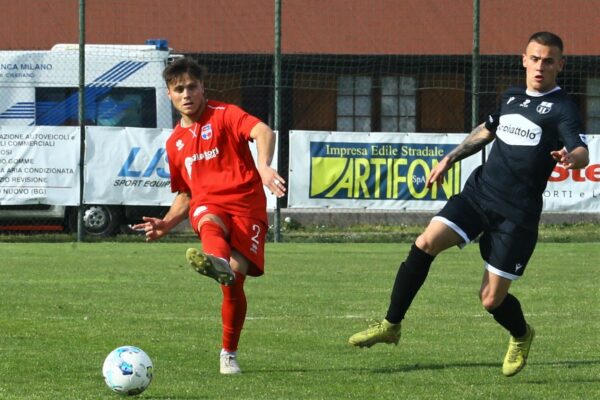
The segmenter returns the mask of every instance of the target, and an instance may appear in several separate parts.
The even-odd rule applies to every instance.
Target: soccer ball
[[[105,382],[110,389],[115,392],[122,395],[136,395],[142,393],[149,385],[152,379],[153,373],[153,363],[147,354],[139,348],[134,346],[121,346],[109,353],[104,362],[102,370]]]

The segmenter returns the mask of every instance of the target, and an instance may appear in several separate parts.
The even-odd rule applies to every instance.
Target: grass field
[[[306,243],[268,244],[266,276],[246,281],[249,310],[239,355],[244,374],[227,378],[218,374],[218,353],[220,345],[220,290],[215,282],[195,274],[184,262],[185,243],[0,243],[0,399],[117,399],[105,386],[101,374],[102,361],[112,348],[133,343],[148,352],[155,364],[154,382],[139,398],[148,399],[587,399],[600,398],[600,246],[596,243],[540,243],[523,279],[512,286],[537,334],[527,367],[513,379],[501,375],[501,362],[509,337],[480,306],[477,297],[482,265],[476,246],[450,250],[438,257],[426,282],[403,324],[403,336],[399,346],[379,345],[365,351],[347,346],[347,337],[366,326],[365,319],[383,317],[398,264],[408,251],[409,244],[310,244]]]

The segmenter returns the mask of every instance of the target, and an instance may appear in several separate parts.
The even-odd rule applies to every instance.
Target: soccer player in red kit
[[[196,271],[214,279],[221,284],[223,295],[222,310],[222,348],[220,356],[220,373],[225,374],[241,373],[237,360],[238,343],[246,315],[247,304],[244,289],[246,275],[259,276],[264,273],[264,246],[268,224],[263,184],[279,198],[285,194],[285,180],[270,166],[275,146],[275,135],[267,125],[235,105],[209,100],[204,96],[204,68],[190,58],[180,58],[167,66],[163,72],[169,96],[175,109],[181,114],[181,119],[166,142],[171,179],[171,190],[177,194],[168,212],[163,219],[147,217],[133,228],[145,231],[147,241],[158,240],[188,216],[192,227],[202,243],[202,252],[195,248],[187,249],[186,259]],[[255,164],[248,141],[256,141],[257,159]]]

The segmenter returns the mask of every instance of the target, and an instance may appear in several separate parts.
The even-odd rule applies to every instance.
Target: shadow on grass
[[[251,371],[244,371],[244,374],[279,373],[283,372],[294,373],[327,372],[335,371],[360,372],[369,372],[379,374],[387,374],[402,373],[418,371],[430,371],[451,369],[458,368],[501,368],[501,362],[465,362],[463,363],[457,363],[423,364],[401,365],[393,367],[381,368],[370,368],[366,367],[356,368],[302,368],[280,369],[263,369]],[[574,360],[572,361],[534,362],[527,363],[529,367],[542,366],[556,366],[562,368],[576,368],[581,366],[600,365],[600,360]],[[596,378],[591,378],[585,382],[600,382],[600,375]]]
[[[146,400],[153,400],[151,399],[158,400],[195,400],[212,399],[212,397],[207,395],[207,396],[190,395],[188,396],[178,396],[174,397],[170,396],[154,396],[145,394],[143,398]]]
[[[469,368],[492,367],[501,367],[501,362],[494,363],[459,363],[437,364],[418,364],[401,366],[389,368],[377,368],[370,371],[374,373],[389,373],[406,372],[426,370],[441,370],[455,368]],[[583,360],[579,361],[564,361],[542,362],[528,362],[528,366],[542,365],[543,366],[558,366],[562,368],[575,368],[580,366],[595,365],[600,365],[600,360]],[[600,375],[597,379],[592,379],[591,382],[600,382]]]

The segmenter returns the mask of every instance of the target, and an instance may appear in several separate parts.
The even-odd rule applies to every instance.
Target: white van
[[[161,74],[171,55],[165,40],[152,40],[143,45],[85,45],[85,126],[117,126],[147,128],[173,128],[173,112]],[[4,126],[73,126],[78,124],[79,46],[75,44],[58,44],[48,51],[0,51],[0,129]],[[120,227],[139,220],[142,214],[161,215],[167,210],[162,207],[127,206],[117,205],[87,205],[84,215],[84,224],[87,234],[104,236],[117,233]],[[77,207],[37,204],[3,205],[0,196],[0,225],[12,224],[20,221],[58,223],[68,229],[75,230],[77,223]]]

